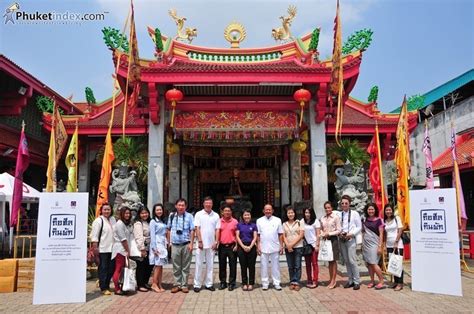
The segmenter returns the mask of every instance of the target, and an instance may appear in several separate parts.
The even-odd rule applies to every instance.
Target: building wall
[[[433,161],[435,159],[450,146],[451,130],[451,117],[453,116],[456,133],[459,133],[463,131],[474,127],[474,96],[460,102],[451,109],[439,113],[428,119],[428,127],[431,144]],[[425,130],[424,122],[418,124],[410,137],[410,155],[412,163],[411,172],[411,176],[414,185],[425,185],[425,158],[422,150]]]

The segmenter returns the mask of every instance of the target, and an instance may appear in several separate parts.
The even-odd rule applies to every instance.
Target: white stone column
[[[180,157],[179,152],[178,154],[174,154],[169,156],[168,176],[169,180],[169,187],[168,192],[169,190],[168,200],[173,203],[179,198],[180,180],[179,174],[180,161]]]
[[[94,158],[95,160],[95,154],[93,154],[89,150],[89,145],[87,142],[84,149],[86,153],[86,155],[83,161],[78,164],[78,191],[81,192],[88,192],[89,190],[90,178],[90,163]]]
[[[301,153],[290,149],[290,155],[291,183],[291,204],[302,201],[302,184],[301,161]]]
[[[186,162],[185,163],[184,158],[181,158],[181,197],[185,198],[188,202],[189,204],[188,191],[188,166]]]
[[[281,196],[281,202],[280,207],[281,207],[290,203],[290,188],[289,167],[289,160],[282,160],[281,165],[281,192],[280,190]]]
[[[312,195],[313,207],[318,218],[322,217],[324,214],[324,210],[323,206],[324,202],[328,200],[328,184],[327,167],[326,144],[326,130],[324,121],[320,123],[315,122],[316,113],[315,110],[315,101],[311,99],[309,109],[310,114],[309,125],[310,133],[311,165]]]
[[[158,103],[160,110],[160,122],[157,126],[149,119],[149,127],[148,142],[149,140],[148,153],[148,197],[147,206],[151,209],[154,203],[163,203],[164,171],[164,161],[165,147],[164,143],[165,137],[164,103],[164,102],[161,98]]]

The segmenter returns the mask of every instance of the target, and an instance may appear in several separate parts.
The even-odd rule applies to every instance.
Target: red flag
[[[376,136],[374,135],[368,147],[367,151],[370,155],[369,177],[370,181],[374,194],[374,201],[379,209],[380,216],[383,216],[383,203],[387,205],[386,197],[387,196],[383,195],[385,202],[382,203],[382,192],[383,194],[382,186],[381,173],[379,165],[379,155],[380,153],[378,148]]]
[[[24,132],[24,127],[21,132],[20,140],[18,148],[18,152],[17,156],[15,172],[15,177],[13,193],[11,211],[10,224],[10,228],[16,225],[18,221],[18,216],[19,210],[21,206],[23,195],[23,175],[24,171],[28,168],[29,162],[29,157],[28,144]]]

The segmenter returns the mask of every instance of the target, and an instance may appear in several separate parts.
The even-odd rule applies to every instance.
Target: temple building
[[[336,117],[329,90],[333,68],[332,60],[320,60],[314,36],[318,30],[300,37],[283,38],[274,47],[240,48],[239,43],[246,37],[243,25],[231,23],[225,31],[226,37],[230,44],[230,48],[202,47],[193,45],[179,34],[174,37],[162,35],[158,29],[149,27],[148,32],[156,46],[155,59],[140,59],[134,64],[139,66],[139,93],[136,104],[132,107],[125,100],[125,93],[129,100],[134,91],[128,81],[130,74],[129,66],[133,56],[119,47],[110,47],[111,59],[117,69],[118,89],[114,97],[98,103],[85,102],[73,103],[56,94],[56,99],[64,110],[63,119],[68,133],[73,134],[77,120],[79,127],[79,191],[88,191],[94,205],[100,173],[100,164],[95,160],[103,147],[109,121],[113,111],[112,130],[114,140],[122,137],[122,124],[124,115],[126,136],[144,138],[148,145],[147,202],[149,208],[155,203],[174,203],[180,196],[188,199],[190,207],[201,208],[203,197],[210,194],[215,200],[215,205],[230,195],[245,198],[252,203],[254,215],[260,216],[264,204],[271,203],[277,208],[303,201],[310,202],[319,218],[323,213],[323,203],[329,199],[334,200],[333,169],[328,163],[327,147],[335,145]],[[360,101],[350,96],[359,76],[366,46],[356,46],[344,53],[341,64],[344,82],[342,139],[357,139],[361,147],[367,147],[374,134],[375,124],[378,123],[384,161],[393,159],[398,114],[382,113],[377,108],[376,98],[369,102]],[[10,61],[15,71],[2,68],[2,78],[16,89],[18,85],[24,86],[30,98],[32,94],[51,96],[54,92],[46,87],[35,89],[37,80]],[[6,120],[13,119],[20,120],[33,104],[27,103],[18,104],[11,98],[6,98],[5,84],[1,84],[0,127],[5,128]],[[42,130],[38,130],[45,145],[39,146],[42,166],[46,167],[47,133],[51,127],[51,115],[45,112],[41,120]],[[2,154],[8,149],[13,150],[2,159],[16,156],[17,143],[13,140],[7,143],[1,140]],[[411,130],[417,125],[417,114],[410,114],[409,123]],[[297,99],[301,90],[308,92],[306,100]],[[18,138],[18,122],[15,131],[7,129]]]

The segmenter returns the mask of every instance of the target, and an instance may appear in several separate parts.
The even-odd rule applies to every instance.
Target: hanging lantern
[[[305,102],[308,102],[311,98],[311,93],[307,90],[302,88],[294,92],[293,96],[295,100],[295,101],[299,102],[300,106],[300,118],[299,125],[301,128],[303,118],[303,114],[304,110]]]
[[[300,153],[305,151],[307,147],[306,143],[305,143],[302,141],[299,140],[292,143],[292,149],[297,152],[301,152]]]
[[[309,138],[309,135],[308,130],[303,131],[300,135],[300,139],[305,142],[308,142]]]
[[[174,143],[169,143],[171,144],[167,144],[167,154],[170,155],[178,154],[180,150],[180,148],[178,144]]]
[[[171,102],[172,110],[170,126],[172,129],[174,126],[174,120],[176,104],[183,99],[183,93],[179,90],[175,88],[172,89],[167,91],[165,95],[167,101]]]

